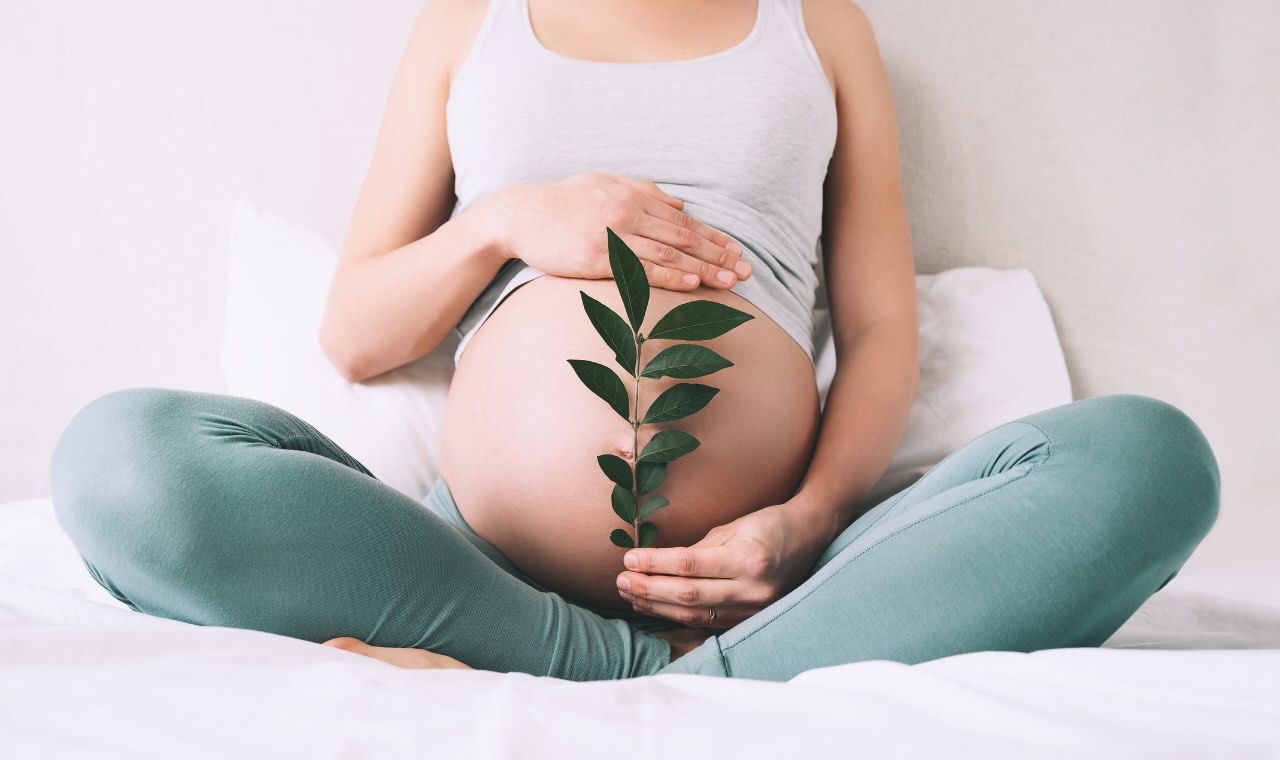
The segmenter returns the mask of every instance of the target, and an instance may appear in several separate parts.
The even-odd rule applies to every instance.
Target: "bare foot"
[[[713,634],[705,630],[687,627],[683,627],[668,630],[656,631],[653,635],[668,641],[671,646],[671,663],[677,659],[703,643],[703,642]]]
[[[473,669],[467,665],[451,657],[416,648],[398,648],[370,645],[353,637],[340,637],[323,642],[324,645],[367,656],[402,668],[415,669]]]

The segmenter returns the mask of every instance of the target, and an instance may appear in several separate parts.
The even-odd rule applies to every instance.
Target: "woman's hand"
[[[595,279],[611,278],[605,230],[609,226],[639,257],[652,286],[687,292],[703,285],[725,289],[750,275],[750,265],[741,261],[742,246],[724,233],[706,225],[682,211],[683,201],[665,194],[654,182],[590,171],[553,182],[506,186],[489,197],[496,210],[504,252],[508,258],[519,258],[536,269],[556,276]]]
[[[711,530],[703,539],[688,547],[629,549],[623,557],[627,569],[617,577],[618,593],[633,604],[633,609],[694,627],[729,628],[742,622],[795,588],[806,578],[818,556],[834,538],[825,521],[813,518],[814,513],[792,503],[766,507]],[[714,623],[708,619],[711,606],[717,611]]]

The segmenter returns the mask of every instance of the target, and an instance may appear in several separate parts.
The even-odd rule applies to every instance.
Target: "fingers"
[[[727,289],[751,274],[751,265],[741,261],[743,250],[741,244],[723,232],[705,224],[683,211],[683,201],[676,203],[652,181],[610,174],[603,175],[640,193],[642,213],[635,228],[631,230],[637,242],[628,244],[642,259],[651,261],[655,266],[646,266],[651,284],[674,290],[690,290],[701,284],[710,287]],[[682,274],[694,274],[698,281],[687,279]],[[647,249],[649,256],[641,255],[640,247]]]
[[[651,285],[671,290],[687,291],[695,289],[700,286],[702,279],[701,274],[705,263],[671,246],[653,240],[642,235],[619,233],[619,236],[639,258]]]
[[[667,603],[685,606],[765,605],[774,601],[777,595],[774,588],[767,581],[742,579],[691,578],[671,576],[635,574],[623,571],[616,579],[619,595],[631,601],[635,600]]]
[[[633,549],[624,554],[624,564],[627,569],[650,575],[691,576],[702,578],[740,578],[753,576],[758,568],[746,562],[742,546],[734,544],[720,544],[689,547],[672,547]]]
[[[620,596],[633,600],[664,602],[686,606],[715,605],[750,602],[755,603],[755,599],[740,599],[743,582],[736,579],[726,579],[686,578],[666,576],[647,576],[623,572],[616,580]]]
[[[671,290],[688,291],[703,285],[714,288],[729,289],[740,280],[751,276],[751,266],[741,260],[743,246],[726,234],[703,223],[682,211],[683,201],[677,204],[669,203],[673,199],[651,181],[609,174],[600,174],[639,193],[640,215],[629,235],[619,232],[620,236],[641,260],[651,285]]]
[[[625,600],[631,603],[633,610],[679,622],[692,627],[730,628],[761,611],[775,600],[777,594],[765,582],[723,579],[689,578],[674,576],[650,576],[624,572],[617,578],[618,594]],[[713,606],[716,611],[715,621],[710,619],[710,610]]]
[[[718,257],[728,250],[733,256],[741,256],[742,250],[741,244],[712,226],[705,224],[682,211],[661,206],[656,203],[645,203],[644,210],[670,225],[691,230],[710,245],[706,250],[716,252],[717,257],[716,264],[722,264]]]
[[[710,605],[687,606],[643,599],[636,599],[633,603],[633,609],[639,612],[675,621],[694,628],[711,628],[724,629],[731,628],[758,613],[764,607],[757,605],[715,605],[716,617],[712,622],[710,618]]]
[[[728,249],[714,243],[691,228],[692,218],[672,209],[666,209],[680,216],[673,222],[647,212],[641,215],[634,230],[646,243],[657,263],[696,275],[700,283],[710,287],[725,289],[732,287],[741,278],[737,268],[741,266],[743,275],[750,272],[748,265],[740,261],[740,254],[735,250]],[[672,251],[678,251],[686,256],[674,257]],[[659,209],[661,204],[651,204]]]
[[[690,291],[704,284],[726,290],[737,282],[737,275],[733,272],[697,258],[685,252],[678,247],[652,238],[643,234],[626,234],[618,234],[639,258],[650,283],[654,286],[672,290]],[[644,213],[644,218],[654,218]]]

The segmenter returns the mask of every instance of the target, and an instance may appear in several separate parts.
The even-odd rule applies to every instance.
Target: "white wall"
[[[1038,0],[865,0],[891,73],[901,122],[904,175],[920,272],[970,265],[1031,268],[1043,288],[1062,335],[1078,399],[1117,391],[1143,393],[1176,403],[1200,424],[1217,452],[1223,475],[1223,508],[1218,524],[1174,583],[1280,603],[1280,443],[1280,402],[1272,389],[1280,369],[1280,81],[1280,4],[1266,0]],[[107,390],[136,384],[221,391],[218,362],[229,204],[239,195],[340,240],[367,163],[390,78],[419,2],[218,2],[7,0],[0,4],[0,413],[0,501],[45,494],[47,459],[61,427],[82,404]]]
[[[47,493],[47,460],[60,429],[80,405],[108,390],[135,384],[222,391],[218,360],[226,266],[225,247],[233,199],[242,195],[340,240],[369,159],[390,80],[418,2],[216,2],[4,0],[0,4],[0,342],[0,501]]]

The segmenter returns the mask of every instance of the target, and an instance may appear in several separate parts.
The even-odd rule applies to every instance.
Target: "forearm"
[[[339,265],[331,285],[319,338],[327,355],[349,380],[357,383],[418,359],[438,346],[507,259],[503,252],[496,220],[488,200],[482,200],[422,238],[387,253]]]
[[[800,486],[788,505],[805,513],[805,522],[819,527],[828,542],[857,518],[857,504],[883,475],[895,453],[905,427],[907,415],[918,384],[919,370],[916,337],[909,332],[913,327],[899,321],[883,321],[869,327],[837,356],[837,367],[826,401],[814,454]]]

